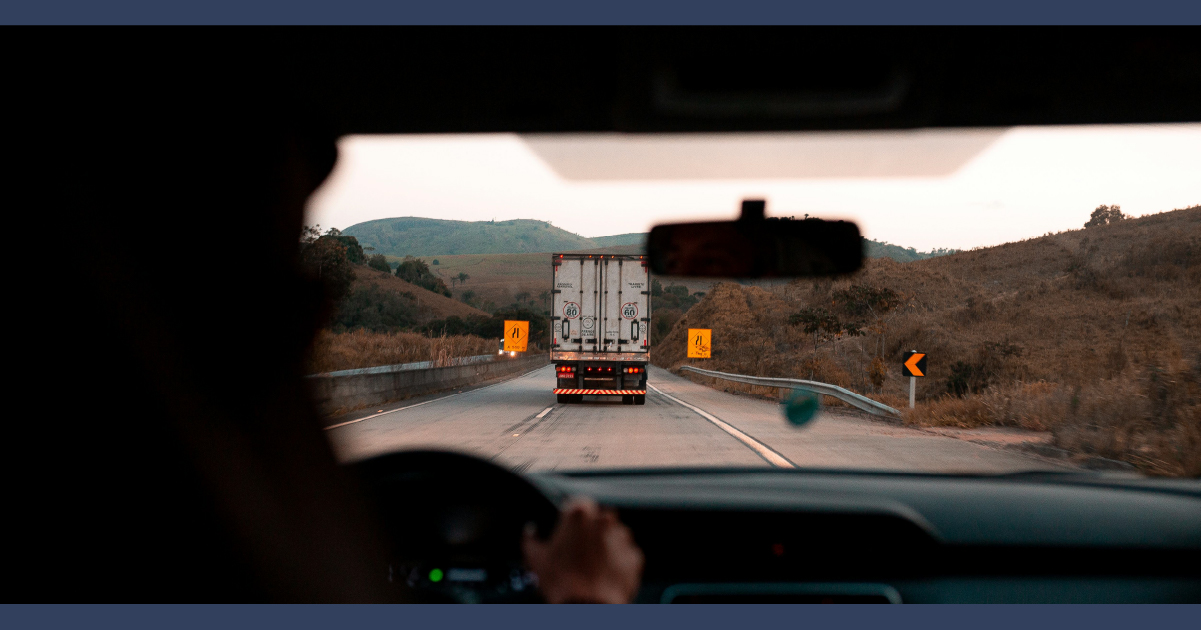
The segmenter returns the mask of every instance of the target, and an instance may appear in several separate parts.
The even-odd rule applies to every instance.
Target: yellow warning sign
[[[711,329],[688,329],[688,347],[687,356],[690,358],[710,358],[711,354]]]
[[[504,351],[510,351],[525,352],[527,349],[529,321],[516,321],[506,320],[504,323]]]

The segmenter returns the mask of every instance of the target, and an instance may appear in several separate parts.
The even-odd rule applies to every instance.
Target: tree
[[[903,304],[903,297],[893,289],[873,287],[868,285],[853,285],[846,289],[836,291],[832,294],[834,306],[850,317],[862,320],[867,319],[869,323],[865,324],[870,331],[877,335],[876,344],[873,354],[878,357],[883,354],[885,334],[887,330],[886,314]]]
[[[456,277],[460,284],[467,283],[465,282],[471,278],[467,273],[460,272]]]
[[[531,294],[527,291],[521,291],[516,294],[515,298],[517,302],[522,304],[527,303],[529,299]]]
[[[461,301],[467,304],[472,305],[474,302],[475,296],[475,292],[471,290],[468,290],[461,293],[460,297]]]
[[[663,291],[662,284],[657,279],[653,279],[651,283],[651,296],[656,297],[662,295]]]
[[[818,348],[818,343],[844,335],[857,336],[865,334],[857,325],[841,321],[836,315],[823,308],[806,308],[791,315],[789,319],[789,324],[795,326],[801,326],[805,333],[812,335],[815,353]]]
[[[348,292],[354,279],[353,265],[348,258],[346,245],[335,237],[327,235],[319,237],[319,226],[303,228],[300,246],[300,264],[305,273],[323,284],[329,296],[335,301],[340,301]]]
[[[434,292],[450,297],[452,293],[442,280],[434,275],[423,261],[412,256],[406,256],[396,268],[395,275],[401,279]]]
[[[543,305],[543,308],[549,308],[549,303],[551,295],[550,291],[542,291],[538,296]]]
[[[390,266],[387,262],[385,256],[381,254],[377,254],[370,257],[368,261],[368,266],[373,269],[387,273],[391,273],[392,271]]]
[[[1129,218],[1129,216],[1122,213],[1119,205],[1114,205],[1110,206],[1100,205],[1091,213],[1089,221],[1084,224],[1084,228],[1096,227],[1111,224]]]
[[[320,232],[320,225],[310,226],[305,226],[302,230],[301,244],[311,244],[320,240],[334,241],[340,243],[345,250],[345,255],[350,264],[367,264],[367,258],[363,249],[354,236],[343,236],[338,228],[329,228],[323,236]]]
[[[440,261],[437,259],[433,259],[432,264],[433,265],[438,266],[436,265],[440,265]]]

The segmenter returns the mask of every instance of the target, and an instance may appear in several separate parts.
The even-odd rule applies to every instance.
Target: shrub
[[[391,274],[392,270],[384,255],[380,254],[377,254],[370,257],[368,261],[368,267],[380,271]]]
[[[887,378],[887,370],[884,362],[882,358],[877,356],[872,360],[868,371],[870,380],[874,388],[878,391],[882,388]]]
[[[395,274],[400,279],[447,297],[452,297],[451,291],[440,278],[435,276],[424,262],[411,256],[406,256],[396,269]]]
[[[339,302],[331,326],[331,330],[340,331],[362,329],[378,332],[395,331],[410,327],[416,323],[417,309],[415,298],[411,293],[395,293],[383,290],[377,284],[373,283],[366,287],[360,286],[356,288]]]

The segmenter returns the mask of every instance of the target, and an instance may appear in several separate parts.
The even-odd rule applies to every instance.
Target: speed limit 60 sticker
[[[629,320],[633,320],[637,318],[639,311],[637,303],[631,302],[622,305],[621,313],[622,317]]]
[[[567,319],[576,319],[580,314],[580,308],[578,304],[573,302],[568,302],[563,305],[563,316]]]

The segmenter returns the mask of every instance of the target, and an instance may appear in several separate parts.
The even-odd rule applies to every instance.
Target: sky
[[[538,219],[586,237],[648,231],[655,223],[736,218],[742,198],[766,199],[768,216],[809,216],[855,220],[866,237],[922,250],[989,246],[1083,226],[1095,206],[1118,204],[1126,214],[1138,216],[1201,204],[1201,124],[839,133],[661,135],[603,134],[523,137],[515,134],[382,136],[348,136],[339,141],[339,160],[331,176],[309,201],[307,223],[342,229],[359,222],[390,217],[411,216],[472,221]]]

